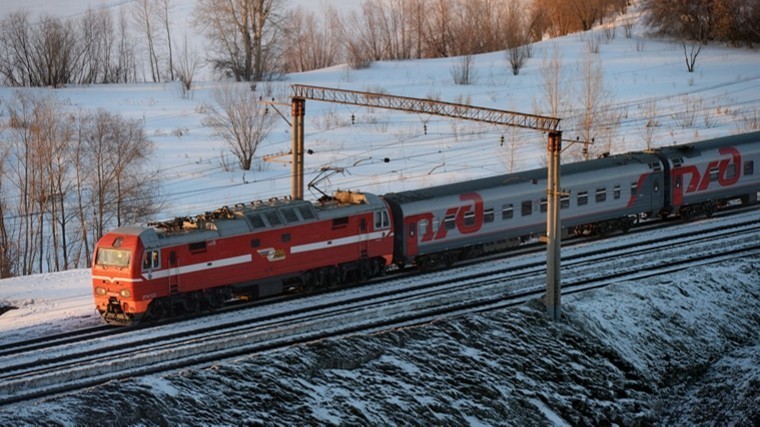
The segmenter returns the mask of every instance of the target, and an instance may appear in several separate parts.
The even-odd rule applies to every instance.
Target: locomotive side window
[[[587,205],[588,201],[588,192],[586,191],[582,191],[584,192],[579,192],[577,198],[577,205],[580,206]]]
[[[596,202],[599,203],[606,201],[606,188],[600,188],[596,190]]]
[[[565,195],[561,195],[560,200],[560,209],[564,209],[569,208],[570,204],[570,196],[567,194],[563,194]]]
[[[249,221],[254,228],[265,228],[266,226],[263,220],[259,214],[251,214],[247,216],[247,217]]]
[[[296,214],[295,209],[291,208],[292,209],[281,209],[284,218],[287,223],[291,223],[298,222],[298,218]]]
[[[542,213],[546,213],[547,211],[547,200],[546,198],[542,198],[540,202],[540,212]]]
[[[389,219],[387,211],[376,211],[374,214],[375,229],[384,229],[389,227],[390,225]]]
[[[157,269],[160,267],[160,259],[158,250],[153,250],[151,251],[145,251],[143,258],[142,270],[146,270]]]
[[[638,186],[636,182],[632,182],[634,183],[631,183],[631,196],[636,196],[638,192]]]
[[[620,185],[615,185],[613,189],[613,195],[614,199],[620,199],[621,195],[621,189]]]
[[[279,216],[278,216],[276,211],[270,211],[265,213],[265,215],[271,226],[277,226],[282,225],[282,221],[281,221]]]
[[[532,202],[530,201],[523,201],[521,205],[521,215],[524,216],[528,216],[532,214]]]
[[[484,222],[488,223],[493,222],[495,217],[493,208],[489,208],[484,211]]]
[[[744,175],[753,175],[754,173],[754,161],[750,160],[751,161],[745,161],[744,164]]]
[[[422,218],[419,222],[419,227],[418,225],[419,231],[419,233],[424,236],[426,234],[428,221],[423,219]]]
[[[504,220],[513,218],[514,212],[513,205],[511,204],[506,204],[508,205],[503,205],[502,210],[502,219]]]
[[[190,243],[188,246],[190,252],[193,253],[205,252],[206,250],[206,243],[207,242],[204,241],[200,242]]]
[[[348,217],[342,217],[340,218],[336,218],[332,220],[332,228],[335,229],[342,228],[347,226],[349,221]]]
[[[315,218],[314,212],[313,211],[310,206],[303,205],[303,206],[298,207],[298,210],[304,220],[310,220]]]

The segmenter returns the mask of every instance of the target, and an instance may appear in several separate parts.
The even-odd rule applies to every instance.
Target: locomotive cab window
[[[96,260],[96,264],[104,266],[128,267],[130,262],[131,251],[127,250],[115,249],[101,248],[97,250]]]
[[[615,185],[613,189],[613,195],[614,199],[620,199],[621,195],[621,189],[620,185]]]
[[[150,251],[145,251],[143,258],[143,262],[142,267],[143,270],[147,270],[158,269],[160,266],[160,258],[158,250],[152,250]]]
[[[632,182],[631,185],[631,189],[630,194],[632,197],[637,195],[638,191],[638,185],[636,182]]]
[[[507,204],[502,206],[502,219],[504,220],[513,218],[514,212],[513,205],[511,204]]]

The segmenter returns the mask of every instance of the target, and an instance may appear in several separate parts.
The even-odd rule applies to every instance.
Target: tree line
[[[586,30],[628,10],[630,0],[364,0],[356,10],[341,12],[325,3],[320,14],[300,7],[288,9],[284,0],[197,0],[189,30],[205,35],[205,46],[187,47],[187,32],[180,37],[173,36],[170,21],[176,0],[138,0],[116,9],[90,9],[80,16],[68,19],[43,16],[33,23],[28,12],[16,11],[2,20],[0,34],[0,83],[10,86],[59,86],[65,84],[120,83],[181,80],[189,90],[195,70],[203,63],[209,64],[220,76],[242,81],[261,81],[275,79],[285,73],[306,71],[346,63],[355,68],[368,67],[373,61],[431,58],[469,55],[505,50],[543,39]],[[642,4],[648,23],[655,31],[704,44],[714,40],[751,46],[760,40],[760,0],[722,0],[666,1],[644,0]]]
[[[93,247],[105,231],[118,226],[143,220],[157,213],[161,205],[158,197],[157,172],[148,168],[153,150],[152,143],[146,138],[141,123],[104,110],[71,112],[54,96],[19,92],[7,100],[0,99],[5,119],[1,126],[0,173],[0,278],[49,271],[58,271],[90,265]]]

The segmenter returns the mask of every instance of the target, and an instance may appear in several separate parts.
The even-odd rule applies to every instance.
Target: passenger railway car
[[[349,280],[360,280],[379,273],[392,258],[392,230],[388,206],[376,195],[340,192],[331,201],[315,204],[304,201],[279,200],[225,208],[193,218],[179,218],[169,222],[156,223],[151,227],[122,227],[106,234],[98,241],[92,271],[96,307],[107,322],[117,324],[132,324],[145,317],[154,318],[211,309],[232,298],[248,299],[280,294],[290,288],[306,288]]]
[[[308,289],[361,280],[382,273],[388,264],[413,265],[423,269],[436,264],[448,265],[463,259],[514,246],[546,232],[547,184],[546,168],[379,196],[367,193],[337,192],[333,197],[318,202],[274,200],[226,208],[192,218],[181,218],[144,227],[122,227],[104,235],[96,246],[92,271],[96,306],[107,323],[123,324],[212,309],[232,299],[246,299],[277,295],[292,289]],[[561,166],[560,213],[563,233],[587,234],[626,230],[640,219],[707,215],[734,200],[754,205],[760,186],[760,174],[753,169],[760,160],[760,132],[624,154]]]
[[[547,187],[547,173],[545,168],[394,194],[384,196],[393,209],[395,223],[403,226],[403,230],[396,230],[394,250],[397,264],[414,264],[423,266],[443,262],[447,264],[486,252],[507,248],[546,231]],[[664,173],[662,161],[655,155],[644,153],[631,153],[561,166],[561,186],[564,193],[560,199],[561,216],[563,228],[579,233],[604,232],[615,229],[628,229],[639,215],[654,215],[662,210]]]
[[[739,199],[745,204],[754,204],[757,200],[757,192],[760,187],[760,171],[754,172],[755,164],[760,164],[760,132],[724,137],[690,144],[661,148],[658,152],[669,171],[667,185],[669,190],[666,194],[664,214],[675,214],[687,218],[697,215],[709,215],[732,199]]]

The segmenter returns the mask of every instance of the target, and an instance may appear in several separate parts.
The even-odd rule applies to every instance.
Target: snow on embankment
[[[329,340],[170,375],[109,384],[35,405],[0,409],[0,418],[36,423],[93,424],[105,419],[127,424],[256,424],[273,425],[340,424],[506,424],[510,425],[645,424],[681,425],[720,422],[747,426],[760,420],[759,316],[760,298],[760,260],[752,259],[634,283],[623,283],[563,299],[564,322],[547,322],[540,300],[518,308],[440,321],[432,324],[371,335]]]

